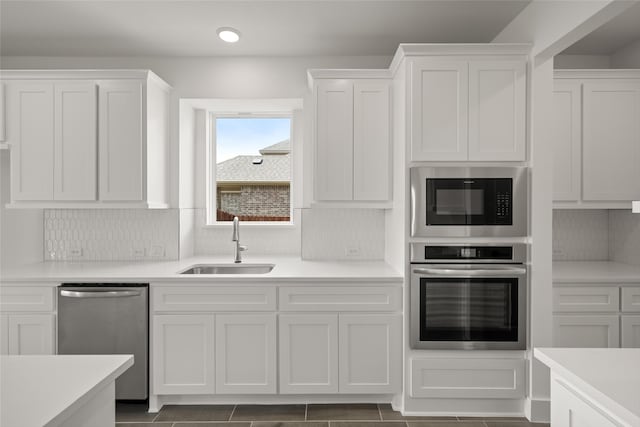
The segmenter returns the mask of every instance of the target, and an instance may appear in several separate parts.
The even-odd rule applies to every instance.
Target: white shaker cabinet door
[[[340,393],[394,393],[400,391],[401,387],[402,367],[402,316],[393,314],[340,314],[339,319],[339,389]]]
[[[54,87],[53,83],[31,83],[12,83],[9,87],[8,105],[10,106],[11,146],[11,195],[13,201],[49,201],[53,199],[54,165]]]
[[[365,80],[354,82],[354,95],[353,180],[353,199],[357,201],[386,201],[391,199],[391,183],[390,174],[391,164],[390,89],[388,80],[378,82]]]
[[[301,394],[338,393],[338,316],[334,314],[284,314],[279,316],[280,394]]]
[[[620,336],[619,315],[553,315],[553,343],[554,347],[582,348],[618,348],[620,345]]]
[[[46,355],[54,354],[54,320],[52,314],[10,314],[8,317],[8,353],[14,355],[27,355],[31,354]]]
[[[230,314],[228,315],[216,315],[216,384],[215,391],[219,394],[276,394],[276,314]]]
[[[411,161],[449,161],[468,160],[468,62],[462,60],[458,61],[439,58],[416,58],[412,64],[411,73],[412,88],[411,92]]]
[[[214,374],[214,314],[200,314],[172,315],[155,315],[152,319],[152,358],[151,365],[153,382],[152,387],[152,394],[211,394],[215,392]]]
[[[576,201],[580,199],[582,158],[581,153],[581,133],[582,129],[581,114],[581,83],[577,81],[560,81],[556,80],[554,86],[552,125],[551,133],[554,157],[553,182],[553,201]]]
[[[623,315],[621,318],[621,347],[626,348],[640,348],[640,315]]]
[[[6,100],[5,88],[5,84],[2,82],[0,82],[0,142],[4,142],[6,138],[6,105],[5,98]]]
[[[55,84],[55,121],[54,152],[54,200],[80,201],[97,200],[97,88],[94,82],[68,82]]]
[[[473,161],[524,161],[526,157],[525,147],[526,92],[526,61],[505,60],[487,61],[473,61],[469,63],[469,149],[468,158]]]
[[[9,341],[8,334],[9,328],[8,319],[8,315],[0,314],[0,355],[4,355],[8,354]]]
[[[583,88],[583,199],[587,201],[622,201],[639,200],[640,194],[640,82],[619,80],[603,82],[585,82]]]
[[[316,87],[316,118],[315,129],[316,133],[315,186],[315,199],[319,201],[345,201],[353,199],[353,83],[346,80],[320,81]]]
[[[143,200],[143,167],[143,100],[143,88],[141,82],[127,81],[101,81],[99,85],[99,123],[98,127],[99,165],[99,199],[105,201],[136,201]]]

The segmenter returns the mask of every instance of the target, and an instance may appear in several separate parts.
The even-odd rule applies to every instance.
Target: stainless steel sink
[[[183,271],[179,274],[263,274],[271,272],[274,267],[274,264],[200,264],[198,265],[194,265]]]

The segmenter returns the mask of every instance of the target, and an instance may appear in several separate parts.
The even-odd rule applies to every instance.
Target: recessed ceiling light
[[[219,37],[219,38],[226,42],[230,43],[234,43],[238,41],[240,38],[240,32],[237,30],[233,28],[229,27],[222,27],[217,30],[217,33]]]

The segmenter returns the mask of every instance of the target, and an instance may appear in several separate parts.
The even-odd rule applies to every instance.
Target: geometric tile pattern
[[[553,261],[604,261],[609,260],[609,216],[611,211],[601,209],[595,210],[553,210]]]

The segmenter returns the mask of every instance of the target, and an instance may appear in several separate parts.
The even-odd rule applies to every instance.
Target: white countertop
[[[640,266],[636,266],[622,263],[603,261],[567,261],[565,262],[553,262],[553,283],[581,283],[585,284],[589,283],[608,284],[615,285],[623,283],[640,283]]]
[[[74,412],[104,387],[112,382],[133,364],[133,355],[101,355],[83,356],[79,355],[49,356],[4,356],[0,356],[0,384],[2,391],[0,395],[0,426],[47,426],[56,425]]]
[[[563,378],[594,401],[632,426],[640,426],[640,349],[592,348],[536,348],[533,355],[551,369],[554,373]]]
[[[270,273],[262,274],[249,274],[183,275],[177,274],[195,264],[232,264],[230,257],[195,257],[172,261],[144,262],[129,261],[115,262],[44,262],[3,269],[0,281],[4,283],[11,282],[20,282],[34,284],[46,282],[76,282],[80,281],[129,282],[174,282],[178,280],[193,282],[254,282],[258,281],[271,282],[304,281],[336,281],[343,280],[363,282],[402,282],[402,275],[383,261],[310,261],[292,257],[246,257],[243,264],[268,263],[276,265]]]

